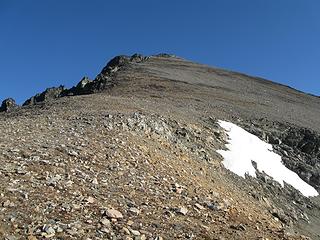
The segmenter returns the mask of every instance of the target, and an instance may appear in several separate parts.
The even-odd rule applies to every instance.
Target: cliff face
[[[234,123],[272,145],[275,152],[281,155],[284,165],[298,174],[300,178],[320,192],[320,123],[319,98],[263,79],[190,62],[172,55],[164,54],[147,57],[136,54],[132,56],[119,56],[111,60],[95,79],[84,78],[73,88],[50,88],[26,101],[23,107],[16,106],[12,99],[4,102],[0,116],[0,176],[2,180],[0,200],[0,237],[6,239],[77,239],[289,239],[306,239],[303,235],[319,240],[320,208],[319,197],[306,197],[289,185],[282,186],[262,172],[256,172],[257,177],[240,177],[224,168],[222,163],[223,159],[216,151],[224,148],[228,140],[228,133],[218,125],[218,119]]]

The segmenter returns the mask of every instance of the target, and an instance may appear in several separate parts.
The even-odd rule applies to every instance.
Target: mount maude
[[[21,107],[11,98],[3,101],[0,108],[0,239],[14,240],[59,239],[124,239],[128,240],[195,239],[320,239],[320,177],[320,98],[271,81],[191,62],[173,55],[165,54],[146,56],[136,54],[132,56],[118,56],[109,61],[95,79],[84,78],[75,86],[69,89],[62,86],[49,88],[25,101]],[[238,175],[234,164],[243,168],[241,160],[252,151],[255,157],[248,159],[252,174]],[[268,173],[279,171],[269,154],[282,162],[283,168],[283,183]],[[295,186],[295,179],[285,179],[285,172],[289,172],[314,194],[304,195],[304,189]],[[236,149],[228,169],[227,161],[232,149]],[[261,170],[265,162],[268,170]],[[229,130],[221,126],[230,126]]]

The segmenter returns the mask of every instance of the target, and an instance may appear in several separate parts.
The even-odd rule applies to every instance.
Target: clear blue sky
[[[158,1],[138,0],[107,1],[103,0],[0,0],[0,98],[13,97],[20,103],[37,92],[43,91],[45,88],[62,84],[70,87],[78,82],[84,75],[94,78],[111,57],[121,54],[132,54],[136,52],[148,55],[163,52],[172,53],[191,60],[267,78],[320,96],[320,1],[316,0],[165,0]]]

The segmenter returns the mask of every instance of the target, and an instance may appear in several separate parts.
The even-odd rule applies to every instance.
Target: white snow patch
[[[252,166],[252,161],[256,162],[258,171],[260,172],[264,172],[278,182],[284,187],[284,181],[298,190],[305,196],[309,197],[318,195],[318,192],[311,186],[305,182],[294,172],[285,167],[282,162],[281,156],[273,152],[273,146],[261,140],[256,136],[246,131],[240,127],[232,123],[220,120],[218,123],[221,127],[225,129],[229,137],[228,144],[225,146],[230,150],[218,150],[217,152],[222,155],[224,159],[223,164],[226,168],[238,175],[243,177],[247,174],[256,178],[256,169]]]

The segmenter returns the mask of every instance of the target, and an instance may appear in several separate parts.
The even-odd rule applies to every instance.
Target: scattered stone
[[[246,231],[246,227],[242,224],[237,224],[239,225],[231,225],[230,228],[243,231]]]
[[[197,203],[196,202],[195,207],[200,210],[204,210],[206,208],[201,205]]]
[[[97,178],[94,178],[92,181],[93,184],[98,185],[99,184]]]
[[[132,230],[129,231],[135,236],[140,236],[141,235],[139,231],[135,230],[130,229]]]
[[[110,221],[108,219],[102,218],[104,219],[100,219],[102,220],[100,221],[102,225],[110,227],[111,225]]]
[[[121,229],[123,230],[125,234],[130,235],[130,230],[128,228],[124,227]]]
[[[14,203],[9,200],[5,200],[7,201],[3,202],[2,206],[5,207],[13,207],[16,205]]]
[[[99,230],[102,232],[106,233],[110,233],[111,232],[109,228],[103,227]]]
[[[176,209],[176,213],[180,214],[185,215],[188,213],[188,209],[186,207],[182,206],[181,206]]]
[[[72,207],[74,210],[80,210],[81,209],[81,205],[77,204],[73,204]]]
[[[86,202],[91,204],[95,202],[95,198],[94,198],[90,196],[85,199]]]
[[[138,215],[140,214],[140,210],[138,208],[132,207],[131,208],[130,207],[128,211],[133,214]]]
[[[42,229],[42,231],[43,231],[41,235],[46,238],[51,238],[55,236],[56,232],[53,227],[48,225],[44,225]]]
[[[29,235],[27,239],[30,240],[37,240],[37,238],[36,237],[31,235],[30,237]]]
[[[123,217],[122,213],[120,211],[110,208],[111,209],[106,209],[105,212],[105,216],[109,217],[107,218],[116,219],[122,219]]]
[[[173,191],[179,194],[181,194],[183,190],[183,186],[180,185],[176,183],[174,184],[173,185]]]
[[[131,220],[130,219],[127,223],[128,226],[130,226],[134,224],[135,223]]]

